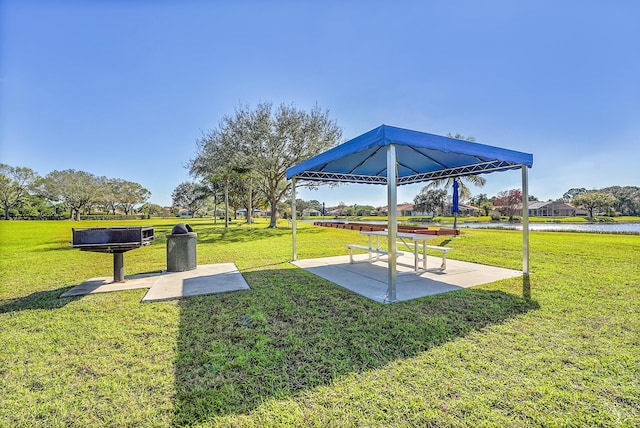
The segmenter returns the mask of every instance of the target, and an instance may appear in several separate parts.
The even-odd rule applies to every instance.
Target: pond
[[[640,234],[640,223],[615,223],[611,224],[595,223],[570,224],[566,223],[529,223],[529,231],[563,231],[580,232],[603,233],[613,233]],[[459,228],[474,228],[522,230],[522,224],[498,223],[464,223],[463,219],[459,224]],[[387,221],[366,221],[356,220],[357,223],[378,224],[387,224]],[[418,223],[424,226],[433,226],[452,227],[452,224],[443,225],[427,223]],[[329,220],[320,220],[302,220],[305,221],[336,221],[335,219]],[[399,222],[402,224],[407,222]]]
[[[603,233],[621,233],[640,234],[640,223],[624,223],[604,224],[600,223],[588,224],[547,223],[529,223],[529,231],[565,231],[580,232]],[[522,224],[494,223],[464,223],[459,226],[462,228],[496,228],[505,229],[522,230]]]

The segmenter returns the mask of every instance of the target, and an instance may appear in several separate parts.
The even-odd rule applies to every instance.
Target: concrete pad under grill
[[[142,300],[143,302],[174,299],[178,298],[250,289],[248,285],[237,268],[233,263],[220,264],[200,265],[196,269],[183,272],[162,272],[127,276],[125,282],[113,282],[113,277],[103,277],[90,279],[64,293],[59,297],[71,297],[91,294],[111,292],[144,288],[150,289]]]
[[[204,265],[199,266],[194,270],[182,272],[168,273],[160,276],[141,301],[146,302],[219,293],[233,291],[250,289],[250,288],[237,268],[233,263]]]
[[[71,297],[92,294],[103,293],[144,288],[150,288],[162,273],[158,273],[144,274],[126,276],[124,282],[113,282],[114,277],[104,277],[92,278],[65,292],[59,297]]]

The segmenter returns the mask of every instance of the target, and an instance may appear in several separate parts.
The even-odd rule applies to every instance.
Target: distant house
[[[435,212],[422,212],[414,210],[414,204],[405,203],[403,204],[399,204],[396,211],[398,216],[434,216],[439,215]],[[459,204],[459,216],[469,216],[478,215],[480,209],[473,206],[463,204]],[[452,204],[444,206],[443,215],[452,215]],[[382,215],[387,215],[387,207],[381,207],[380,211]]]
[[[207,214],[213,217],[217,217],[221,219],[224,219],[224,215],[225,211],[223,208],[216,208],[207,212]]]
[[[313,209],[306,209],[308,210],[303,210],[302,216],[319,216],[321,215],[321,211]]]
[[[378,208],[381,215],[386,216],[388,215],[388,207],[386,206]],[[400,211],[397,209],[395,214],[399,216],[402,215]]]
[[[346,215],[346,206],[339,206],[335,208],[327,208],[325,211],[326,215],[337,216],[342,216]]]
[[[236,215],[246,217],[247,210],[245,209],[240,209],[236,210]],[[262,210],[255,208],[253,210],[253,215],[254,217],[259,216],[261,216],[262,212]]]
[[[432,213],[426,213],[414,210],[414,204],[404,203],[397,205],[396,214],[399,216],[426,216],[435,215]],[[388,215],[388,207],[380,207],[379,211],[381,215]]]
[[[414,214],[414,204],[406,203],[404,204],[398,204],[397,209],[398,215],[403,216],[413,216]]]
[[[191,210],[184,209],[179,212],[179,217],[182,218],[191,218],[193,217],[190,211]]]
[[[396,214],[398,216],[406,216],[423,215],[414,213],[414,204],[404,203],[397,205]],[[380,214],[385,216],[388,215],[388,207],[386,206],[384,207],[380,207],[379,210]]]
[[[574,216],[578,213],[575,207],[569,204],[559,201],[549,201],[545,202],[537,201],[532,201],[528,203],[528,208],[529,216],[538,217],[567,217]],[[522,215],[522,206],[521,204],[517,207],[517,211],[516,215]]]
[[[480,209],[474,206],[469,205],[461,203],[458,204],[459,211],[458,216],[475,216],[480,215]],[[453,204],[447,204],[444,211],[445,215],[453,215]]]

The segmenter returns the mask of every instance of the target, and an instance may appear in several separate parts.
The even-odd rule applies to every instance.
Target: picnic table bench
[[[446,253],[449,251],[453,250],[453,248],[447,247],[438,246],[430,245],[426,245],[425,248],[428,249],[441,251],[442,262],[440,267],[443,271],[446,270]],[[425,266],[426,264],[426,254],[424,255],[425,259]]]
[[[421,270],[427,271],[427,249],[432,250],[437,250],[441,252],[442,262],[440,268],[442,271],[446,270],[446,254],[454,248],[431,245],[427,245],[427,241],[438,238],[438,235],[419,233],[411,233],[397,232],[396,236],[398,240],[396,244],[403,245],[412,250],[414,257],[414,268],[417,273]],[[360,233],[369,236],[369,247],[365,246],[353,244],[346,244],[348,246],[369,251],[370,256],[370,260],[372,260],[371,254],[375,252],[383,254],[389,254],[386,250],[380,249],[380,237],[388,237],[388,231],[361,231]],[[375,235],[376,241],[374,246],[372,239]],[[420,248],[422,248],[422,258],[420,252]],[[422,267],[420,267],[420,260],[422,260]],[[352,248],[350,248],[350,254],[352,254]]]
[[[388,255],[389,252],[386,250],[374,247],[355,244],[345,244],[346,247],[349,248],[350,256],[350,263],[352,264],[354,263],[353,254],[354,249],[366,251],[369,253],[369,262],[371,262],[375,259],[375,260],[379,260],[379,255]],[[404,254],[401,252],[396,252],[397,256],[401,256]],[[373,254],[376,254],[375,258],[374,258]]]

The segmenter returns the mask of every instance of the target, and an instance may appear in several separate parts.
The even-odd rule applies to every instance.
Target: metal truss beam
[[[496,160],[475,164],[452,168],[400,177],[398,177],[398,185],[402,185],[428,181],[460,176],[492,172],[496,171],[521,168],[519,164],[506,161]],[[384,185],[388,182],[386,176],[372,176],[343,173],[338,173],[315,171],[306,171],[296,176],[298,180],[355,183],[376,184]]]
[[[460,176],[471,175],[496,171],[520,168],[521,165],[506,161],[497,160],[493,161],[441,170],[401,177],[398,180],[398,185],[401,185],[414,183],[441,179]]]
[[[301,180],[322,181],[358,183],[379,184],[386,184],[387,180],[385,176],[371,176],[341,173],[322,172],[310,171],[305,171],[295,177]]]

